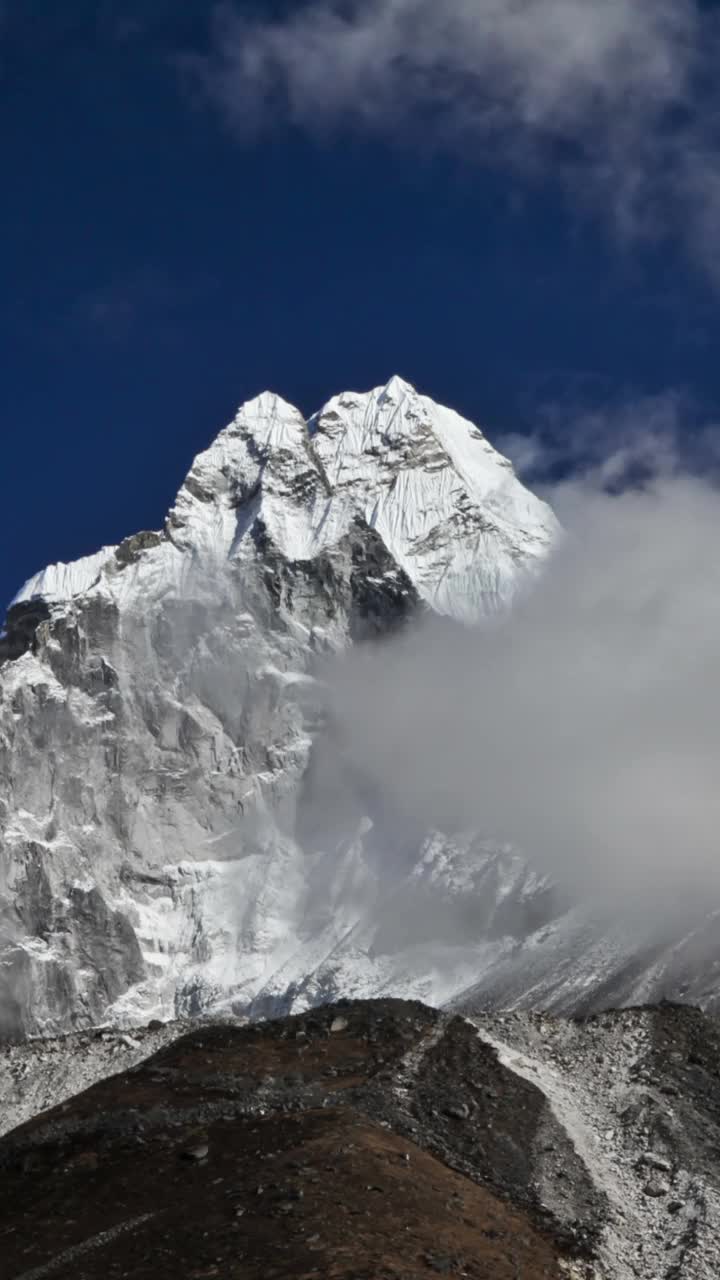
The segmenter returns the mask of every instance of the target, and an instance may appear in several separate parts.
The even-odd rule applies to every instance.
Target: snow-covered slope
[[[34,600],[62,603],[82,594],[99,581],[101,570],[114,559],[116,548],[111,546],[102,549],[96,553],[67,564],[62,562],[47,567],[36,574],[24,584],[11,602],[10,609],[19,604]]]
[[[139,534],[72,565],[56,565],[36,575],[14,598],[0,643],[0,1034],[17,1035],[225,1007],[241,1012],[295,1007],[339,993],[409,992],[436,1001],[457,993],[555,910],[551,894],[517,858],[474,837],[404,832],[401,840],[350,773],[312,689],[318,662],[327,652],[385,635],[425,608],[465,621],[480,619],[509,603],[520,582],[541,563],[559,532],[551,511],[525,489],[478,429],[395,378],[382,390],[337,396],[310,422],[273,394],[247,403],[206,452],[197,457],[160,532]]]

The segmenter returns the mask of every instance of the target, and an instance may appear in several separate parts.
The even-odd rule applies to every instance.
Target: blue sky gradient
[[[73,2],[69,15],[51,0],[9,0],[0,29],[0,156],[2,160],[0,338],[3,359],[0,410],[4,441],[0,488],[3,541],[0,593],[7,600],[28,575],[52,560],[74,558],[143,528],[158,526],[194,454],[224,425],[239,402],[269,387],[310,413],[337,390],[382,384],[394,371],[482,424],[491,439],[540,431],[548,417],[570,423],[588,410],[611,417],[615,407],[673,393],[688,405],[687,425],[720,419],[720,363],[716,356],[717,278],[706,256],[693,256],[684,227],[671,223],[654,234],[623,235],[598,201],[582,199],[582,167],[570,185],[557,147],[526,169],[457,137],[446,146],[431,129],[308,126],[280,110],[260,128],[245,129],[207,93],[195,60],[211,56],[218,31],[213,4],[131,3]],[[287,19],[288,5],[235,5],[261,23]]]

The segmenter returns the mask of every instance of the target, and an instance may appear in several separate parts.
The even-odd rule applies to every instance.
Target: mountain
[[[399,1000],[345,1001],[298,1016],[243,1027],[231,1022],[149,1028],[131,1036],[101,1031],[0,1049],[0,1120],[26,1121],[0,1140],[2,1272],[13,1280],[84,1276],[88,1280],[120,1275],[137,1280],[334,1276],[341,1280],[413,1280],[440,1275],[489,1280],[714,1280],[719,1272],[720,1023],[697,1010],[669,1005],[605,1013],[581,1022],[542,1015],[486,1014],[469,1019]],[[44,1087],[49,1110],[37,1115]]]
[[[379,641],[428,611],[470,624],[508,607],[519,586],[540,567],[559,533],[552,511],[525,489],[479,429],[394,377],[382,390],[338,395],[309,421],[274,394],[251,400],[192,466],[162,529],[133,536],[71,565],[52,565],[27,582],[10,605],[0,645],[0,1035],[7,1039],[113,1022],[125,1025],[222,1009],[252,1015],[295,1010],[338,995],[405,994],[438,1003],[458,994],[562,910],[553,892],[518,856],[474,834],[400,830],[348,765],[321,695],[322,664],[349,645]]]
[[[703,1011],[670,1003],[603,1011],[669,996],[719,1006],[718,912],[645,927],[641,912],[611,921],[568,899],[491,832],[427,830],[399,814],[355,764],[326,693],[326,671],[353,646],[378,645],[434,613],[456,626],[488,624],[538,574],[560,535],[556,520],[475,427],[395,378],[382,390],[338,396],[311,420],[269,393],[249,403],[194,463],[161,530],[140,533],[73,564],[49,566],[17,592],[0,639],[0,1041],[0,1167],[7,1190],[0,1211],[3,1260],[15,1280],[67,1275],[187,1276],[467,1276],[492,1280],[713,1280],[719,1273],[720,1023]]]

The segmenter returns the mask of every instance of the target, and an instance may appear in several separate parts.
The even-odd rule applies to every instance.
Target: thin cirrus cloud
[[[513,461],[516,470],[531,487],[547,491],[571,478],[602,492],[621,492],[627,489],[640,489],[661,479],[669,481],[681,474],[700,477],[708,484],[720,485],[720,425],[704,417],[688,395],[673,390],[654,395],[620,399],[597,408],[550,404],[539,410],[537,430],[529,434],[507,432],[493,443]]]
[[[194,63],[195,76],[235,129],[251,136],[282,121],[315,134],[356,129],[407,141],[415,131],[424,142],[458,149],[467,161],[503,163],[537,172],[550,171],[571,183],[575,198],[604,201],[624,234],[673,231],[681,233],[720,280],[720,150],[712,125],[718,101],[712,70],[717,41],[717,19],[694,0],[465,0],[366,0],[341,5],[330,0],[310,0],[281,19],[249,18],[228,2],[217,9],[212,53]]]

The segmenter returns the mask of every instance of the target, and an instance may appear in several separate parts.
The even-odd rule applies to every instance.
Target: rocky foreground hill
[[[273,1280],[319,1276],[350,1280],[405,1280],[442,1275],[485,1280],[715,1280],[720,1271],[720,1023],[696,1010],[669,1005],[601,1014],[580,1022],[526,1014],[442,1013],[413,1002],[383,1000],[342,1003],[269,1023],[152,1027],[130,1037],[122,1031],[7,1047],[0,1058],[0,1086],[7,1125],[54,1099],[56,1105],[27,1119],[0,1141],[0,1255],[6,1280],[97,1280],[101,1277]],[[95,1084],[73,1097],[73,1088],[95,1076]]]

